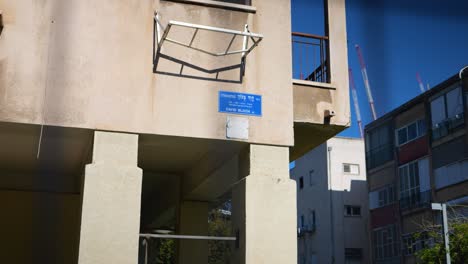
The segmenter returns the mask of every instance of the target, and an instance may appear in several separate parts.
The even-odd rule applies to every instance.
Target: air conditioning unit
[[[306,226],[299,227],[298,230],[298,236],[301,237],[308,233],[313,233],[315,230],[315,225],[308,227],[310,226],[304,225]]]

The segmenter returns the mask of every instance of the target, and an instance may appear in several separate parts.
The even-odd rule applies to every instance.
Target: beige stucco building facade
[[[0,221],[0,263],[138,263],[139,234],[161,228],[172,227],[176,234],[206,235],[207,210],[223,197],[231,197],[233,204],[233,228],[237,241],[233,253],[233,263],[296,263],[296,206],[294,182],[289,179],[288,163],[347,127],[350,120],[345,12],[344,0],[329,1],[327,10],[328,66],[330,81],[326,83],[292,79],[291,32],[290,2],[281,0],[252,0],[238,4],[207,0],[129,0],[125,1],[29,0],[0,0],[1,24],[0,43],[0,208],[3,212]],[[221,111],[221,91],[261,97],[261,115],[242,115]],[[206,241],[193,242],[199,250],[193,250],[194,244],[182,241],[177,244],[177,263],[206,263]],[[238,32],[259,34],[262,38],[251,51],[213,57],[200,50],[222,53],[227,49],[244,50],[243,36]],[[174,21],[197,26],[193,27],[173,27],[164,34],[158,34]],[[184,42],[186,46],[169,43],[169,38]],[[241,36],[231,42],[233,35]]]

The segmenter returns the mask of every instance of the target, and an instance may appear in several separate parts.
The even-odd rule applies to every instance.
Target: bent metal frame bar
[[[244,27],[244,31],[240,31],[196,24],[182,22],[170,20],[165,28],[162,24],[159,15],[156,11],[154,18],[155,28],[155,36],[157,39],[154,62],[154,71],[155,73],[158,65],[159,57],[171,59],[171,57],[161,53],[164,42],[168,42],[216,57],[226,56],[230,55],[241,54],[241,60],[240,64],[211,70],[207,70],[178,60],[172,60],[181,64],[180,74],[182,75],[183,67],[187,66],[206,73],[216,73],[216,79],[220,72],[231,70],[237,68],[241,68],[241,77],[244,76],[246,56],[259,45],[263,38],[263,35],[250,32],[247,23]],[[193,44],[196,37],[200,30],[232,35],[232,37],[226,49],[222,52],[213,52],[203,48],[204,47],[194,47]],[[168,36],[172,27],[180,27],[194,29],[189,43],[185,43],[169,38]],[[243,41],[242,48],[237,50],[231,50],[233,43],[238,36],[243,37]],[[249,44],[249,39],[254,43]]]

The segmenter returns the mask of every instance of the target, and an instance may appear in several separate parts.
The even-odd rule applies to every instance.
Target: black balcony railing
[[[429,190],[430,191],[419,192],[412,195],[406,196],[400,198],[400,208],[403,210],[409,210],[426,207],[430,206],[431,200],[431,191]]]
[[[326,83],[330,83],[330,78],[328,54],[328,37],[304,33],[292,32],[292,39],[293,78],[298,79]]]
[[[462,127],[463,127],[465,122],[464,113],[459,113],[453,117],[445,120],[439,123],[433,127],[432,132],[432,136],[433,140],[435,140],[443,137],[451,133],[452,133]]]

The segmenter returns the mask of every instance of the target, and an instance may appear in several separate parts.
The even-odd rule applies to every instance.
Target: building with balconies
[[[327,1],[325,10],[326,36],[291,34],[291,2],[282,0],[161,0],[94,1],[60,0],[29,1],[23,0],[0,0],[0,207],[2,214],[0,221],[0,263],[137,263],[139,250],[148,240],[161,238],[155,230],[171,231],[176,243],[177,263],[207,263],[208,249],[207,235],[208,210],[227,199],[232,201],[232,235],[223,239],[232,244],[232,263],[296,263],[296,185],[289,177],[289,163],[347,127],[350,123],[345,8],[345,0]],[[293,37],[297,36],[319,41],[320,62],[298,79],[293,79]]]
[[[462,71],[447,80],[409,101],[365,127],[366,140],[367,181],[368,181],[370,217],[370,228],[373,262],[378,263],[415,263],[416,259],[413,253],[430,244],[424,234],[416,239],[414,234],[422,231],[425,224],[438,222],[439,215],[431,211],[430,203],[441,202],[449,204],[466,204],[468,199],[468,170],[467,153],[468,139],[466,131],[467,120],[465,116],[468,87],[467,82],[467,73]]]
[[[334,137],[295,161],[295,166],[291,171],[291,179],[295,180],[297,185],[298,253],[298,264],[337,263],[369,263],[368,218],[368,198],[366,179],[364,144],[363,139]]]

